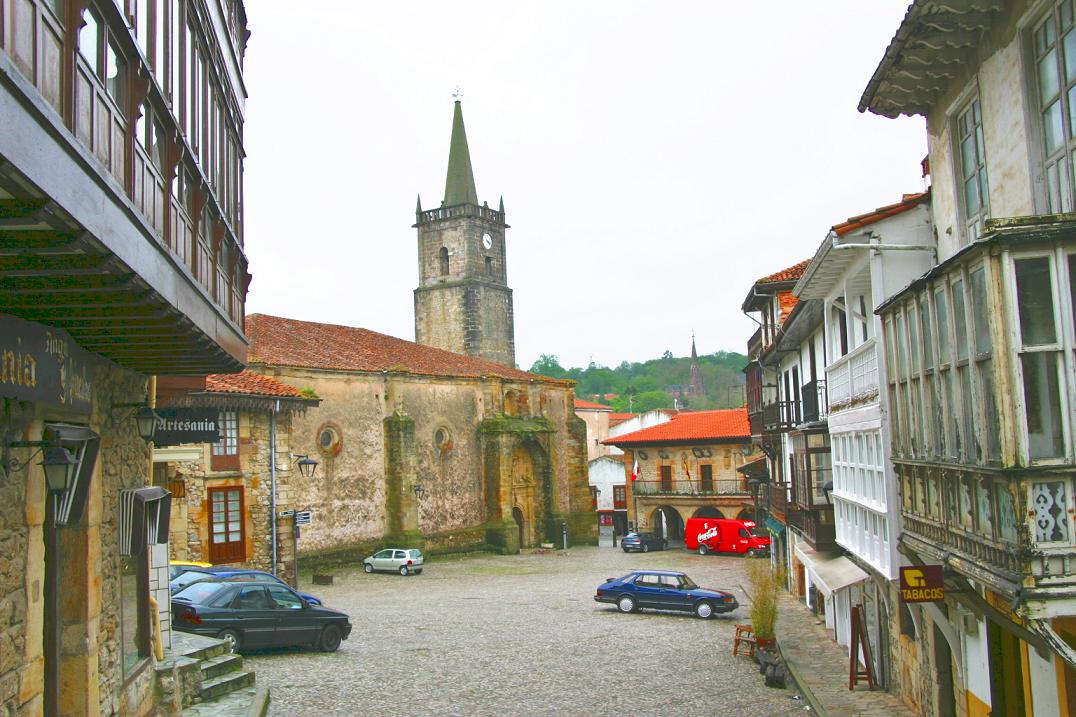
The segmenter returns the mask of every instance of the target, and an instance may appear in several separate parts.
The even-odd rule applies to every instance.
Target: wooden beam
[[[97,273],[88,275],[83,274],[75,275],[57,273],[45,276],[38,274],[26,276],[0,276],[0,288],[6,293],[15,295],[42,292],[48,295],[65,294],[81,292],[103,293],[116,292],[129,292],[136,277],[132,274],[118,275]],[[135,288],[135,291],[143,292],[146,290]]]
[[[982,33],[960,30],[947,32],[914,33],[908,40],[908,47],[922,46],[937,50],[975,46],[979,41]]]
[[[0,256],[0,275],[15,272],[25,273],[30,272],[64,272],[98,270],[107,270],[116,260],[110,255],[70,254],[14,254]]]
[[[21,230],[0,229],[0,252],[7,253],[38,249],[52,249],[65,248],[70,246],[87,236],[87,232],[79,231],[32,230]]]
[[[48,199],[27,199],[16,198],[12,199],[0,199],[0,226],[18,221],[23,223],[28,219],[33,219],[48,203]]]

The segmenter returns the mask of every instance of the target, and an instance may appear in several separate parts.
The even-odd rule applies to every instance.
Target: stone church
[[[261,315],[247,317],[248,368],[320,398],[320,408],[292,418],[290,442],[293,451],[320,461],[315,476],[292,486],[289,508],[313,511],[313,523],[302,528],[298,557],[358,558],[376,546],[391,543],[437,550],[467,549],[488,546],[507,553],[559,540],[565,525],[572,544],[597,541],[587,472],[586,429],[574,412],[572,384],[515,369],[512,293],[507,284],[503,201],[496,211],[478,202],[459,101],[455,105],[445,198],[438,209],[416,211],[420,282],[414,293],[416,343],[358,328]]]

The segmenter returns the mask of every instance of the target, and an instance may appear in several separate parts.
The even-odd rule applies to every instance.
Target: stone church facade
[[[571,543],[594,543],[596,532],[587,477],[585,424],[574,415],[572,384],[361,329],[254,314],[247,319],[250,369],[302,390],[311,389],[321,400],[319,409],[292,418],[291,446],[296,453],[306,453],[320,462],[316,476],[293,487],[293,507],[313,510],[313,523],[302,529],[298,555],[348,560],[365,556],[375,546],[391,543],[440,550],[491,548],[507,554],[559,539],[565,523]]]

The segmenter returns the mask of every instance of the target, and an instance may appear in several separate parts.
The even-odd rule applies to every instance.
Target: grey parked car
[[[396,572],[404,576],[411,574],[421,574],[424,562],[422,553],[417,549],[408,549],[388,548],[377,552],[363,561],[363,568],[366,573],[371,573],[375,571]]]

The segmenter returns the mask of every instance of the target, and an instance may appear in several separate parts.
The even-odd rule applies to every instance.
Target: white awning
[[[870,576],[847,557],[805,550],[796,548],[797,557],[806,565],[816,587],[827,597],[831,597],[834,592],[865,580]]]

